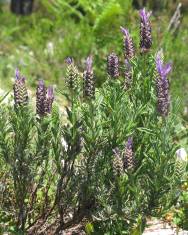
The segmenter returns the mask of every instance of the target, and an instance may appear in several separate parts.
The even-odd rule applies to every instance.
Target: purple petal
[[[49,86],[47,89],[47,97],[52,100],[54,99],[54,91],[52,86]]]
[[[120,29],[123,34],[127,37],[129,36],[129,31],[123,27],[121,26],[120,25]]]
[[[127,149],[131,149],[132,147],[133,141],[132,137],[129,137],[126,145]]]
[[[163,75],[166,76],[167,76],[169,72],[170,72],[172,68],[172,65],[173,64],[170,63],[166,64],[163,68]]]
[[[151,17],[152,12],[151,11],[149,12],[146,11],[144,7],[143,10],[142,8],[139,12],[141,18],[144,23],[146,23],[149,19],[150,15]]]
[[[129,61],[126,59],[125,60],[125,65],[128,70],[132,69],[131,68],[131,65]]]
[[[125,63],[126,67],[131,68],[131,66],[130,62],[126,59],[125,58]]]
[[[15,73],[16,80],[19,80],[20,78],[20,73],[18,68],[16,68]]]
[[[89,56],[86,60],[86,69],[88,73],[91,73],[92,71],[92,65],[93,61],[92,56]]]
[[[38,83],[38,84],[39,87],[43,87],[44,85],[44,81],[43,80],[39,80]]]
[[[26,78],[24,77],[23,76],[20,80],[21,83],[25,83]]]
[[[144,8],[139,11],[139,13],[141,18],[145,23],[147,19],[145,8]]]
[[[156,56],[156,67],[159,74],[161,75],[163,71],[163,64],[161,56],[161,52],[158,52]]]
[[[73,58],[69,57],[68,56],[65,60],[68,65],[72,64],[73,62]]]

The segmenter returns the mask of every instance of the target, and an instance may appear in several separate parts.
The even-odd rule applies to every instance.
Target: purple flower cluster
[[[135,162],[133,150],[133,139],[130,137],[129,137],[127,142],[125,146],[124,157],[123,155],[124,161],[124,168],[127,170],[133,170],[135,165]]]
[[[133,139],[130,137],[129,136],[127,143],[125,144],[125,148],[122,154],[121,153],[119,149],[117,148],[113,150],[114,155],[113,162],[113,167],[114,175],[120,176],[124,171],[133,171],[135,167],[135,161],[133,149]]]
[[[93,60],[91,56],[89,56],[86,60],[86,68],[83,75],[83,81],[84,79],[83,88],[83,94],[85,98],[94,98],[95,96],[95,83],[93,73],[93,67],[92,69]]]
[[[134,46],[132,37],[130,35],[128,30],[122,27],[120,27],[122,34],[123,32],[124,38],[124,55],[125,59],[129,60],[133,58],[135,54]]]
[[[158,75],[156,80],[157,96],[158,102],[157,107],[158,113],[162,116],[167,116],[169,112],[170,101],[169,90],[169,81],[167,77],[167,76],[171,70],[172,66],[171,67],[171,63],[169,63],[165,65],[163,65],[163,63],[160,52],[158,52],[156,58],[156,65],[157,73]]]
[[[110,53],[112,54],[108,55],[107,60],[107,69],[108,73],[111,78],[115,78],[119,77],[119,61],[118,56],[114,53]]]
[[[47,88],[46,88],[43,80],[40,80],[37,87],[36,96],[36,113],[41,117],[45,116],[49,113],[51,113],[52,105],[52,104],[54,100],[54,95],[53,88],[51,86]]]
[[[24,106],[26,106],[28,103],[28,94],[27,89],[25,83],[25,79],[23,76],[22,78],[18,69],[16,69],[16,71],[15,78],[16,76],[15,82],[13,86],[14,97],[14,101],[15,107]]]
[[[140,40],[140,44],[141,52],[146,52],[151,48],[152,44],[151,27],[150,19],[149,19],[151,15],[151,12],[147,12],[144,7],[144,9],[140,10]]]

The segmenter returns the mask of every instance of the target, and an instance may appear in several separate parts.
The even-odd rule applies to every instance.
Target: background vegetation
[[[19,67],[28,78],[31,87],[35,85],[38,78],[42,78],[57,85],[62,84],[65,75],[64,64],[64,59],[68,56],[72,56],[78,64],[79,68],[83,68],[85,58],[90,54],[94,54],[94,65],[98,84],[102,83],[105,69],[103,63],[106,59],[107,54],[111,51],[115,51],[120,55],[121,47],[120,48],[122,36],[119,29],[119,24],[132,29],[130,30],[136,43],[138,42],[138,31],[139,31],[137,10],[134,6],[140,8],[145,2],[148,6],[148,9],[153,9],[152,25],[154,29],[153,34],[155,44],[153,48],[163,48],[167,58],[173,62],[172,91],[174,95],[178,95],[183,98],[184,104],[187,100],[187,94],[186,90],[187,84],[187,52],[186,54],[188,37],[186,31],[186,24],[187,16],[185,12],[186,6],[186,0],[182,8],[184,10],[181,16],[181,23],[178,31],[173,34],[169,33],[167,29],[171,18],[177,5],[176,1],[141,1],[121,0],[116,1],[110,0],[106,1],[102,0],[96,0],[95,2],[82,0],[76,1],[51,1],[43,0],[36,3],[33,15],[23,17],[15,15],[9,12],[9,8],[3,6],[0,16],[2,22],[0,36],[0,56],[1,61],[0,66],[1,88],[10,87],[15,67]]]

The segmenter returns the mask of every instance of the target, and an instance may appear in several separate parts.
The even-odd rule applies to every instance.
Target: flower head
[[[48,114],[46,113],[51,113],[52,106],[54,99],[54,95],[53,88],[51,86],[47,88],[46,88],[43,80],[39,80],[36,93],[36,113],[41,117],[45,116]]]
[[[108,74],[109,74],[111,78],[115,78],[119,77],[119,60],[118,56],[114,53],[110,53],[112,54],[108,55],[107,60],[107,68]]]
[[[139,10],[140,20],[140,44],[141,52],[146,52],[151,48],[152,44],[151,27],[150,19],[151,13],[152,12],[147,12],[144,7],[144,9]]]
[[[134,48],[133,41],[129,33],[129,31],[121,26],[120,28],[122,33],[123,33],[124,37],[124,55],[126,59],[132,59],[134,56],[135,52]]]
[[[75,66],[73,58],[69,57],[65,60],[67,65],[66,76],[66,83],[68,86],[70,90],[76,91],[76,90],[78,86],[78,80],[79,74],[76,66]]]
[[[21,77],[20,73],[18,69],[16,69],[15,74],[15,82],[13,86],[14,95],[14,99],[15,107],[22,106],[26,106],[28,103],[28,94],[27,89],[25,83],[25,79],[26,81],[25,77]]]
[[[167,116],[169,112],[170,101],[169,90],[169,81],[167,77],[172,68],[171,63],[164,65],[163,62],[162,58],[161,53],[157,53],[156,59],[156,63],[157,77],[156,81],[157,95],[158,102],[157,106],[158,112],[161,116]]]
[[[94,98],[95,96],[95,83],[93,74],[93,70],[92,66],[93,62],[92,56],[89,56],[86,60],[86,68],[84,72],[83,77],[84,82],[83,87],[84,94],[83,94],[85,98]]]

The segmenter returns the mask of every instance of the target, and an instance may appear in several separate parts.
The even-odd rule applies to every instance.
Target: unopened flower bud
[[[69,57],[66,60],[67,65],[66,76],[66,82],[70,90],[76,91],[75,90],[77,89],[78,83],[78,78],[79,74],[77,68],[74,63],[73,59]]]
[[[117,148],[113,150],[114,155],[113,162],[113,171],[115,176],[119,176],[122,175],[123,171],[123,162],[121,156],[121,155],[118,149]]]
[[[27,89],[25,83],[25,78],[20,76],[19,70],[17,68],[16,71],[15,78],[16,76],[15,82],[13,86],[14,95],[14,99],[15,107],[24,106],[26,106],[28,103],[28,94]]]

